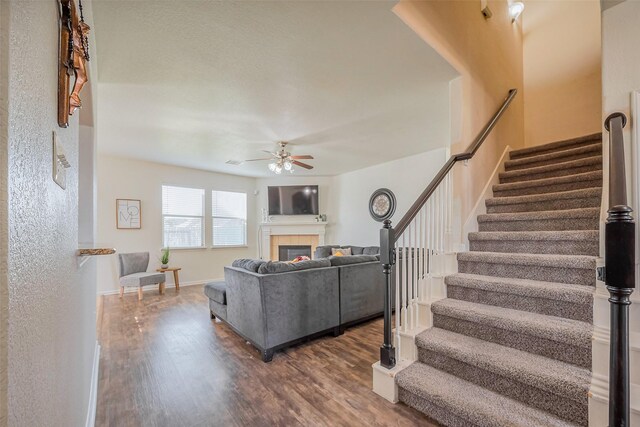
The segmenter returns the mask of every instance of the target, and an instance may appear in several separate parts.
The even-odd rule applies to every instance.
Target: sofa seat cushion
[[[227,305],[226,294],[226,285],[224,281],[219,281],[217,282],[210,282],[204,285],[204,292],[207,297],[212,300],[222,305]]]
[[[141,273],[135,273],[128,275],[120,277],[120,284],[123,286],[143,286],[155,284],[164,283],[166,279],[164,273],[150,273],[145,272]]]
[[[353,264],[369,262],[378,261],[377,257],[374,255],[353,255],[351,256],[331,256],[329,259],[331,265],[334,266],[348,265]]]
[[[258,270],[258,274],[268,274],[279,273],[303,270],[318,268],[331,267],[331,262],[327,258],[321,259],[302,261],[295,263],[282,262],[278,261],[277,262],[271,261],[265,263],[260,266]]]
[[[249,271],[256,273],[258,272],[260,266],[266,262],[258,259],[238,259],[232,262],[232,267],[242,268]]]

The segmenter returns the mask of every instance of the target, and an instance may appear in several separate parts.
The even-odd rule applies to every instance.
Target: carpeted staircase
[[[591,378],[592,309],[599,241],[598,231],[602,183],[602,154],[601,133],[579,138],[511,152],[498,184],[493,187],[494,198],[486,200],[487,214],[478,216],[479,232],[469,234],[470,252],[458,254],[458,273],[445,278],[448,298],[432,303],[433,327],[416,336],[419,360],[396,375],[400,401],[423,412],[443,425],[459,427],[480,426],[586,426],[588,422],[588,394]]]

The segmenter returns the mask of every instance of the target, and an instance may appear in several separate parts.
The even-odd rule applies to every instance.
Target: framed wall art
[[[116,199],[116,223],[117,229],[141,229],[141,201],[134,199]]]

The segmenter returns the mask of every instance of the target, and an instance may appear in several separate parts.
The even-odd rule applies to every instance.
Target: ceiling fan
[[[279,148],[274,152],[263,150],[262,151],[271,155],[272,157],[255,159],[249,159],[241,161],[230,160],[225,163],[237,165],[247,162],[272,160],[268,165],[269,170],[277,174],[281,174],[283,170],[291,173],[295,172],[293,166],[298,166],[310,170],[314,167],[298,160],[310,160],[315,158],[310,155],[293,155],[285,149],[288,143],[283,141],[278,143]]]

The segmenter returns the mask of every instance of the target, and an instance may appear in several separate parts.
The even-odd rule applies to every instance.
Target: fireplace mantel
[[[260,258],[266,260],[272,259],[271,248],[271,236],[285,236],[289,235],[310,236],[317,236],[318,240],[318,245],[324,245],[325,233],[327,222],[305,221],[307,222],[269,222],[260,224]]]

